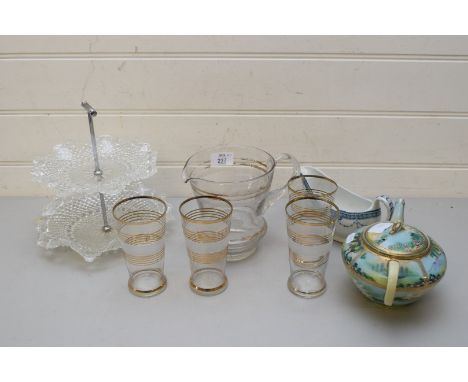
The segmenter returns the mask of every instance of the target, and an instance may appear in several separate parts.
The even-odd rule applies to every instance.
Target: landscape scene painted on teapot
[[[372,300],[383,303],[387,283],[388,265],[389,259],[380,255],[370,252],[361,245],[361,236],[364,229],[361,229],[348,236],[343,246],[342,253],[343,260],[348,269],[354,283],[363,294]],[[397,290],[394,301],[394,305],[399,305],[411,303],[419,297],[431,289],[444,275],[446,268],[446,258],[438,244],[432,241],[432,249],[427,255],[419,259],[409,260],[399,260],[400,268],[397,285]],[[402,248],[397,243],[395,248]],[[419,242],[420,238],[415,238],[416,242]]]

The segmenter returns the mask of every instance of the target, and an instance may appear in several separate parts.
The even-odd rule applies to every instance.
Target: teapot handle
[[[260,207],[260,214],[262,214],[269,208],[284,195],[287,191],[287,182],[283,186],[277,189],[270,191],[263,202]],[[276,163],[283,161],[288,161],[291,163],[293,171],[291,177],[294,176],[300,175],[301,171],[300,165],[296,158],[290,154],[284,153],[280,153],[275,159],[274,157]]]
[[[389,196],[385,195],[381,195],[375,198],[378,201],[385,206],[387,213],[387,215],[384,221],[390,221],[391,217],[392,219],[394,208],[394,203],[392,199]]]
[[[397,284],[399,272],[399,262],[395,260],[391,260],[388,262],[388,266],[387,285],[384,300],[384,304],[387,306],[392,306],[393,304],[396,291]]]

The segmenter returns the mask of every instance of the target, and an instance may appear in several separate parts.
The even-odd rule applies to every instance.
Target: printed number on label
[[[230,166],[234,164],[234,154],[230,152],[224,152],[222,153],[215,153],[211,154],[211,165],[214,166]]]

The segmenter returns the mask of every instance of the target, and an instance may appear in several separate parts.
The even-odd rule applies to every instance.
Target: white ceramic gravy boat
[[[362,227],[381,221],[387,221],[391,219],[394,207],[393,201],[387,195],[380,195],[373,200],[365,198],[355,193],[354,193],[339,185],[335,195],[334,201],[340,210],[340,216],[336,226],[334,241],[343,242],[349,234]],[[311,166],[301,166],[301,173],[305,175],[315,175],[328,176],[321,171]],[[380,204],[384,204],[386,211],[386,216],[382,217]]]

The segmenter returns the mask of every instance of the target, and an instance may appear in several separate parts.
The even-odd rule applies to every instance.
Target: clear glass
[[[76,193],[100,193],[114,195],[120,192],[130,183],[150,177],[156,173],[156,154],[152,152],[150,146],[145,143],[125,142],[110,136],[102,136],[97,138],[97,147],[100,166],[103,172],[102,176],[94,176],[95,166],[91,144],[82,144],[70,142],[54,146],[52,155],[33,161],[32,179],[46,185],[58,196],[63,197]]]
[[[126,264],[129,274],[128,288],[131,293],[140,297],[147,297],[157,295],[165,290],[167,283],[164,271],[166,217],[167,206],[163,200],[152,196],[134,196],[120,201],[113,207],[113,215],[117,225],[117,235],[125,255]]]
[[[226,289],[228,282],[225,271],[229,234],[233,209],[230,202],[222,198],[209,196],[201,196],[188,199],[181,203],[179,210],[182,220],[182,225],[188,254],[190,259],[191,273],[189,284],[191,289],[196,293],[202,295],[213,295],[221,293]]]
[[[310,298],[317,297],[325,293],[327,285],[326,283],[325,276],[328,261],[315,265],[316,266],[306,268],[302,265],[299,266],[295,264],[290,254],[291,273],[288,279],[288,289],[295,295],[305,298]]]
[[[339,209],[333,202],[314,196],[292,199],[286,206],[288,242],[289,250],[290,274],[288,281],[288,288],[294,294],[301,297],[309,298],[318,296],[324,293],[326,289],[325,273],[330,251],[332,246],[336,222],[339,215]]]
[[[283,195],[286,191],[286,185],[277,190],[270,191],[274,170],[278,160],[289,160],[292,164],[294,174],[300,174],[300,167],[297,161],[288,154],[282,154],[275,159],[268,153],[258,148],[246,146],[218,146],[200,151],[189,158],[186,163],[183,172],[184,180],[190,184],[195,196],[218,196],[230,201],[233,206],[233,213],[229,237],[228,254],[227,261],[238,261],[246,258],[255,252],[259,241],[265,234],[267,229],[266,221],[262,216],[263,212]]]
[[[125,191],[116,195],[104,195],[104,199],[108,209],[107,218],[112,229],[109,233],[103,230],[103,221],[99,194],[86,195],[82,194],[67,198],[55,198],[45,208],[37,226],[38,238],[37,244],[47,249],[53,249],[59,247],[69,247],[82,256],[88,262],[92,262],[103,253],[119,249],[120,245],[114,228],[115,222],[109,209],[120,199],[135,195],[135,191]]]
[[[289,200],[301,197],[310,196],[318,196],[334,202],[334,197],[338,187],[337,183],[333,180],[324,176],[316,175],[300,175],[291,178],[288,182],[288,188]]]

